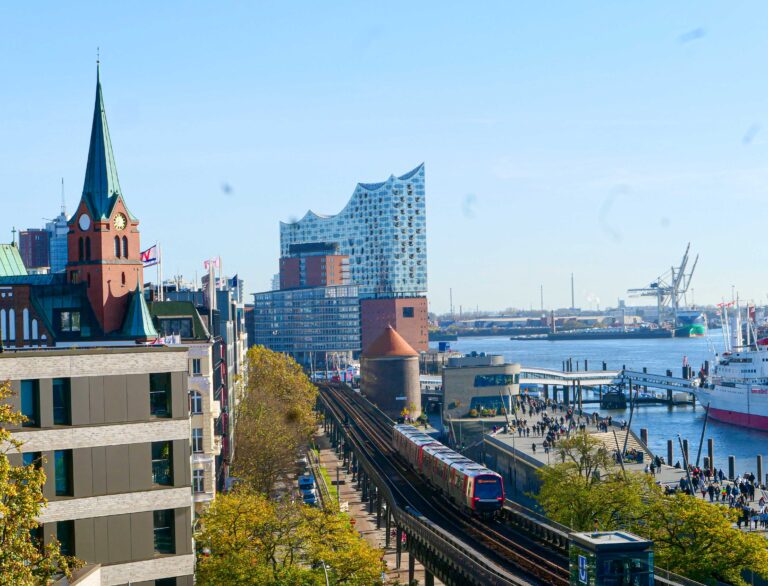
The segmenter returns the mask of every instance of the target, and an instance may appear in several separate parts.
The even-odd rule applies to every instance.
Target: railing
[[[332,498],[324,476],[321,471],[321,465],[318,457],[314,449],[310,449],[307,453],[308,462],[319,490],[318,491],[321,503],[325,509],[332,507],[335,501]]]

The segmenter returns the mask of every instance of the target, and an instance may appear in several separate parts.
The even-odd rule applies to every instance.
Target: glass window
[[[55,479],[55,492],[56,496],[73,496],[72,485],[72,450],[55,450],[54,455]]]
[[[22,454],[22,464],[25,466],[34,465],[37,469],[42,465],[41,452],[28,452]]]
[[[71,425],[71,387],[69,378],[55,378],[53,381],[53,420],[55,425]]]
[[[114,237],[114,241],[115,257],[119,259],[121,255],[120,238],[117,236]]]
[[[67,311],[60,311],[60,332],[80,332],[80,311]]]
[[[123,236],[122,241],[123,258],[128,258],[128,241],[126,236]]]
[[[191,414],[202,414],[203,411],[202,406],[202,397],[200,393],[192,390],[191,397]]]
[[[153,373],[149,375],[150,391],[150,412],[152,416],[166,418],[171,417],[171,373]]]
[[[159,320],[162,336],[179,335],[183,338],[191,338],[193,335],[192,318],[162,318]]]
[[[204,470],[200,469],[195,469],[197,470],[193,470],[193,492],[198,493],[204,492]]]
[[[56,538],[60,544],[60,550],[63,555],[75,556],[75,524],[74,520],[68,520],[66,521],[60,521],[56,523]]]
[[[40,425],[39,402],[39,380],[21,380],[21,412],[28,419],[22,425],[25,427],[36,427]]]
[[[413,318],[414,316],[414,307],[404,307],[402,308],[402,312],[403,318]]]
[[[175,553],[174,533],[174,510],[171,509],[153,511],[154,543],[155,552],[163,554],[171,554]]]
[[[203,453],[203,432],[202,428],[192,428],[192,447],[193,453]]]
[[[201,375],[201,359],[192,359],[192,374],[195,375]]]
[[[507,374],[492,374],[490,375],[476,375],[474,383],[474,387],[502,386],[511,385],[518,382],[517,375]]]
[[[158,442],[152,442],[151,450],[152,452],[152,475],[153,483],[158,485],[171,486],[173,482],[172,453],[172,443],[169,441],[162,441]]]

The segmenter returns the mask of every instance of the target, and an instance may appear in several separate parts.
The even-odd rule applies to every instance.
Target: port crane
[[[685,295],[689,287],[699,258],[697,253],[689,272],[686,273],[690,257],[690,241],[686,248],[679,266],[671,267],[669,271],[658,277],[648,287],[628,289],[629,297],[655,297],[657,301],[658,319],[658,324],[662,325],[665,312],[671,312],[674,327],[678,322],[678,311],[681,300],[686,304]]]

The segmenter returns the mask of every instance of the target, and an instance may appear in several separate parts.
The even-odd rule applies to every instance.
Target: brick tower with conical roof
[[[138,227],[139,222],[127,208],[120,186],[107,123],[98,64],[96,95],[89,150],[82,197],[69,223],[67,277],[70,283],[84,283],[95,316],[104,334],[119,334],[124,322],[131,293],[143,287],[143,264],[140,258],[140,237]]]
[[[389,416],[396,420],[404,415],[407,409],[407,416],[414,421],[421,413],[421,396],[419,372],[419,355],[390,324],[366,349],[361,356],[361,392]]]

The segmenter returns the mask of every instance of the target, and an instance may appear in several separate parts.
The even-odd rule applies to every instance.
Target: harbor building
[[[338,214],[330,216],[308,211],[303,218],[295,222],[280,224],[281,255],[281,289],[306,286],[314,276],[316,285],[333,284],[327,280],[333,269],[335,279],[344,279],[348,273],[349,283],[357,287],[361,303],[361,350],[378,337],[387,325],[394,326],[416,351],[427,351],[427,321],[426,300],[427,280],[425,170],[422,163],[410,172],[378,183],[358,183],[348,203]],[[324,266],[326,278],[325,284],[316,278]],[[304,270],[305,281],[301,280],[302,265]],[[309,256],[312,250],[316,259]]]
[[[447,364],[443,369],[443,417],[456,419],[466,417],[471,410],[510,408],[510,396],[519,394],[520,364],[505,363],[503,356],[482,353],[457,357],[450,357]]]
[[[63,551],[90,563],[101,563],[101,584],[171,584],[191,586],[194,568],[192,544],[192,497],[190,489],[190,434],[187,393],[187,354],[185,348],[137,347],[29,349],[0,353],[0,380],[9,380],[14,393],[10,404],[29,419],[20,427],[9,427],[14,439],[22,441],[21,453],[10,455],[14,465],[34,463],[43,466],[47,476],[43,492],[49,503],[41,512],[39,534],[45,543],[58,538]]]
[[[327,242],[337,243],[339,254],[349,256],[350,281],[358,286],[361,297],[402,297],[417,296],[427,291],[426,218],[424,168],[422,164],[401,177],[391,176],[381,183],[359,183],[349,201],[341,212],[331,216],[318,214],[310,210],[298,222],[280,223],[281,257],[290,256],[290,247],[297,244]]]

